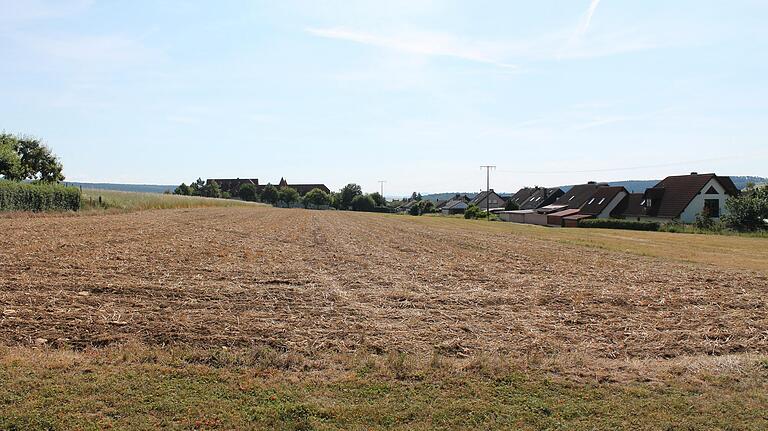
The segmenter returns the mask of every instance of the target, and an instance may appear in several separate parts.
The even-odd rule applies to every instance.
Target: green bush
[[[351,202],[351,206],[354,211],[364,211],[368,212],[373,211],[376,205],[373,198],[369,195],[358,195],[353,198]]]
[[[602,228],[621,229],[647,231],[658,231],[660,227],[660,223],[647,221],[632,221],[620,219],[583,219],[578,222],[578,227],[589,228]]]
[[[472,204],[467,207],[467,208],[464,213],[464,218],[467,219],[476,219],[480,217],[482,212],[476,205]]]
[[[47,211],[76,211],[80,209],[81,199],[80,189],[73,187],[68,187],[58,184],[32,183],[25,183],[0,180],[0,211],[32,211],[36,212]]]

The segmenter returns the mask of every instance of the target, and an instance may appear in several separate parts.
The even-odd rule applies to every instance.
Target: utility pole
[[[486,169],[487,178],[486,197],[485,196],[486,202],[486,207],[487,219],[489,222],[490,218],[489,205],[490,181],[490,172],[491,170],[496,168],[496,166],[494,165],[483,165],[479,167],[482,169]]]
[[[384,183],[388,182],[385,180],[379,180],[378,182],[380,185],[380,193],[383,198],[384,196],[384,191],[383,193],[384,187]]]

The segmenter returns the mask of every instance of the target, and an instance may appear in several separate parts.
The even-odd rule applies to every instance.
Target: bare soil
[[[0,343],[8,346],[41,344],[79,348],[108,345],[133,340],[156,346],[180,344],[204,347],[268,346],[278,350],[309,355],[332,352],[381,352],[438,353],[460,357],[481,353],[526,356],[578,353],[598,358],[657,358],[749,352],[768,353],[768,278],[762,273],[652,258],[504,232],[476,229],[477,223],[433,223],[404,216],[322,211],[286,210],[259,207],[152,211],[87,217],[0,218]]]

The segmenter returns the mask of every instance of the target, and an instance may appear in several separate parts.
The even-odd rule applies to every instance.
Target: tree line
[[[220,185],[215,181],[206,182],[199,178],[187,186],[184,182],[176,188],[173,193],[179,195],[208,197],[215,198],[236,198],[246,201],[259,202],[282,207],[302,206],[306,208],[331,208],[342,210],[377,212],[390,212],[385,198],[378,192],[365,194],[359,185],[352,183],[345,186],[337,192],[328,193],[318,188],[314,188],[302,196],[292,187],[278,187],[268,183],[261,191],[253,184],[242,184],[235,195],[227,191],[222,191]]]

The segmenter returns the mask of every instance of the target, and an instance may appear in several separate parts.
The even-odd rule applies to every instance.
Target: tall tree
[[[0,175],[8,179],[17,180],[37,180],[45,182],[58,182],[64,180],[63,166],[51,150],[38,139],[29,137],[21,137],[9,134],[0,134]],[[16,157],[12,157],[9,147],[12,152],[16,153]]]
[[[360,186],[354,183],[350,183],[342,188],[339,193],[339,205],[340,209],[350,209],[352,206],[352,202],[355,197],[363,194]]]

